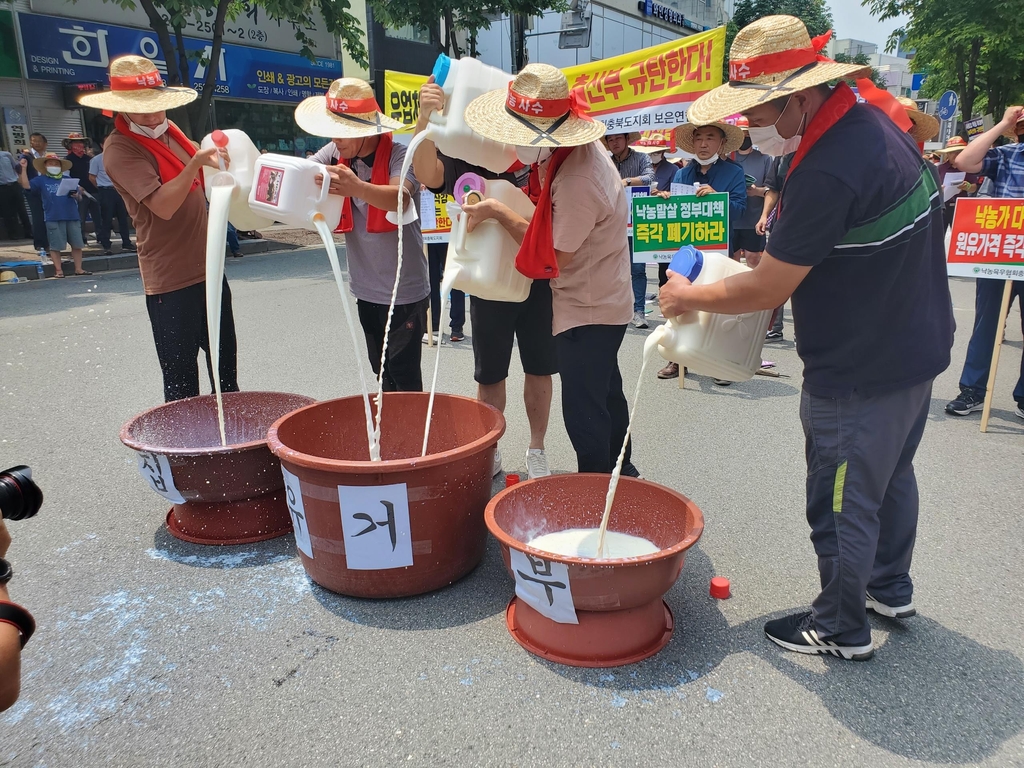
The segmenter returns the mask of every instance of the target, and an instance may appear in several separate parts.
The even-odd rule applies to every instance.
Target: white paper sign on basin
[[[407,485],[402,483],[382,486],[338,486],[347,568],[354,570],[380,570],[413,566],[412,540],[409,513]]]
[[[571,624],[579,624],[573,602],[567,565],[533,556],[510,548],[510,559],[516,585],[516,595],[525,602],[540,613],[558,623]]]
[[[297,546],[307,557],[313,558],[313,554],[307,520],[305,515],[300,486],[299,478],[282,466],[282,471],[285,483],[286,499],[292,522]]]
[[[138,452],[138,465],[140,473],[154,491],[169,501],[175,504],[182,504],[186,501],[175,487],[169,462],[166,456],[150,452]]]

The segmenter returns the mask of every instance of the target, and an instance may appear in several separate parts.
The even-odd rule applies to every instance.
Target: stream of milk
[[[209,351],[212,364],[212,375],[216,401],[219,432],[222,447],[227,445],[219,367],[221,332],[221,312],[226,250],[226,239],[228,219],[228,210],[235,187],[232,179],[230,184],[211,185],[206,252],[206,313],[208,329]]]
[[[626,433],[610,480],[606,498],[605,507],[599,530],[596,552],[596,557],[600,558],[605,556],[607,531],[611,511],[624,460],[626,450],[630,437],[632,425],[635,418],[641,388],[648,363],[656,351],[664,333],[664,326],[659,326],[648,337],[644,345],[644,355],[631,409]]]
[[[313,223],[324,244],[341,298],[347,324],[349,329],[358,370],[364,405],[370,460],[380,461],[379,445],[375,439],[373,420],[369,398],[369,389],[364,367],[361,343],[356,328],[356,324],[351,311],[349,294],[346,288],[341,269],[333,234],[322,213],[316,213],[313,218]]]
[[[438,341],[429,397],[422,445],[421,456],[426,456],[428,444],[439,369],[439,361],[441,352],[443,335],[439,327],[438,332]],[[444,278],[441,285],[440,317],[442,318],[442,324],[452,288],[457,274],[453,271],[452,276]]]

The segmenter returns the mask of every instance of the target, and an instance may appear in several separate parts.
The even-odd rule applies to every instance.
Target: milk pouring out
[[[671,319],[662,327],[659,348],[660,355],[667,360],[686,367],[692,372],[734,382],[750,380],[760,368],[762,347],[773,310],[764,310],[736,315],[717,314],[701,311],[689,311]],[[683,246],[673,259],[670,269],[688,278],[693,284],[700,285],[711,283],[748,271],[748,267],[717,251],[699,251],[689,246]]]

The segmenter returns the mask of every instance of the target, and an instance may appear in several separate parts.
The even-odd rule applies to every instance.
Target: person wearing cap
[[[516,262],[517,270],[532,279],[552,279],[552,332],[556,339],[564,425],[577,456],[578,472],[612,472],[627,433],[630,416],[616,357],[632,315],[632,296],[627,236],[628,204],[621,179],[600,140],[606,128],[589,117],[561,71],[547,64],[528,64],[506,88],[489,92],[470,102],[463,117],[472,130],[486,138],[515,146],[520,162],[536,167],[542,186],[533,218],[529,223],[492,198],[462,207],[470,232],[481,220],[496,219],[521,245]],[[631,458],[631,447],[627,442],[621,474],[639,477]]]
[[[139,266],[163,382],[165,401],[200,395],[198,355],[204,351],[211,384],[214,376],[209,350],[206,304],[206,247],[208,219],[201,167],[219,167],[218,158],[229,164],[226,149],[198,149],[166,115],[166,110],[184,106],[199,97],[192,88],[166,86],[152,61],[140,56],[128,55],[112,60],[109,74],[111,90],[80,95],[79,100],[84,106],[116,112],[113,130],[104,143],[104,168],[135,224]],[[223,392],[237,391],[237,349],[230,289],[224,277],[220,323],[220,385]]]
[[[765,234],[756,232],[756,226],[761,214],[764,198],[769,190],[765,183],[773,164],[773,158],[754,147],[748,132],[749,125],[747,119],[741,116],[735,125],[743,131],[743,142],[736,151],[734,159],[743,169],[747,198],[747,206],[740,218],[732,225],[732,237],[731,245],[734,258],[743,258],[752,269],[759,261],[766,243]]]
[[[309,134],[331,138],[311,159],[329,166],[330,193],[346,197],[340,230],[345,232],[350,288],[357,301],[358,314],[373,372],[382,378],[383,391],[422,391],[421,339],[426,330],[426,313],[429,308],[429,285],[419,220],[404,225],[402,269],[387,342],[387,357],[382,375],[380,368],[389,311],[398,264],[398,225],[387,220],[386,213],[399,211],[399,178],[407,147],[393,141],[392,132],[403,125],[381,113],[369,84],[359,78],[343,78],[334,81],[325,95],[306,98],[295,110],[295,122]],[[411,171],[404,182],[404,210],[414,204],[413,194],[421,186]]]
[[[967,145],[967,141],[961,136],[953,136],[948,140],[943,148],[934,152],[940,160],[936,167],[939,178],[940,187],[945,187],[945,180],[948,173],[956,171],[954,163],[956,157]],[[974,195],[978,190],[982,179],[981,175],[973,173],[965,173],[964,180],[957,185],[957,193],[945,202],[944,209],[944,220],[947,231],[951,226],[957,198],[966,195]]]
[[[623,187],[640,186],[649,186],[655,179],[650,159],[645,153],[635,151],[629,144],[640,139],[639,131],[630,133],[608,134],[603,138],[604,145],[611,154],[612,161],[621,178]],[[632,239],[629,238],[632,289],[634,300],[634,311],[632,325],[639,329],[648,329],[649,325],[646,319],[645,306],[647,287],[646,263],[633,263]]]
[[[29,181],[27,172],[28,162],[24,157],[20,162],[23,170],[18,179],[22,187],[40,196],[42,203],[47,231],[50,256],[55,268],[55,277],[64,278],[60,253],[70,244],[76,276],[93,274],[83,269],[82,263],[84,242],[79,216],[78,198],[81,193],[78,189],[63,195],[58,194],[65,173],[71,169],[71,162],[52,153],[36,159],[31,163],[38,174]]]
[[[952,161],[957,170],[980,175],[993,181],[995,198],[1024,198],[1024,106],[1007,107],[1001,122],[971,141]],[[964,417],[975,411],[983,409],[1004,288],[1003,279],[977,278],[976,283],[975,321],[959,383],[960,395],[945,406],[946,413]],[[1024,356],[1022,356],[1019,377],[1013,391],[1013,397],[1016,403],[1015,414],[1024,420]],[[1024,330],[1024,282],[1014,280],[1011,298],[1016,295],[1021,311],[1022,330]],[[995,142],[1002,136],[1015,136],[1016,143],[994,147]]]
[[[526,456],[527,473],[530,479],[551,474],[545,446],[553,390],[552,377],[558,371],[556,346],[552,331],[552,300],[550,280],[534,279],[527,300],[518,303],[488,300],[475,296],[470,297],[470,313],[473,331],[474,374],[478,398],[504,413],[507,399],[506,385],[514,344],[518,345],[520,361],[524,372],[523,398],[530,429],[530,438]],[[526,192],[537,182],[528,164],[512,172],[498,174],[440,152],[431,140],[426,139],[417,148],[413,165],[417,178],[435,193],[454,195],[456,182],[466,173],[473,173],[487,180],[504,179]],[[444,92],[431,75],[420,90],[419,111],[416,134],[426,130],[431,113],[443,111],[445,104]],[[501,471],[501,454],[496,449],[493,470],[494,475]],[[451,302],[459,301],[453,289]]]
[[[934,171],[905,132],[910,120],[889,93],[871,94],[884,109],[860,103],[845,81],[829,88],[829,81],[859,76],[858,90],[871,93],[864,66],[833,62],[820,54],[829,35],[811,40],[799,18],[768,15],[739,30],[729,52],[730,81],[699,98],[689,110],[694,122],[711,122],[739,112],[748,117],[752,142],[771,154],[794,153],[780,198],[778,218],[764,254],[756,269],[699,287],[672,273],[660,299],[668,315],[692,309],[731,315],[777,307],[790,297],[804,377],[800,411],[807,445],[806,510],[822,588],[811,608],[765,623],[766,637],[789,651],[865,661],[875,653],[867,610],[899,620],[915,615],[910,567],[918,519],[918,489],[912,462],[928,419],[933,379],[949,366],[954,324],[945,264],[941,196]]]
[[[95,228],[94,237],[100,243],[99,235],[101,216],[100,206],[97,197],[97,190],[94,184],[90,179],[90,169],[91,157],[86,152],[88,139],[80,133],[74,132],[61,141],[67,153],[66,158],[71,164],[70,177],[79,180],[79,191],[78,202],[83,238],[87,243],[88,238],[85,233],[87,217],[91,217]]]

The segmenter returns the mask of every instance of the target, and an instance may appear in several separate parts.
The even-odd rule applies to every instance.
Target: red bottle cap
[[[223,148],[229,143],[229,139],[225,133],[219,129],[212,131],[211,138],[215,146]]]
[[[506,488],[514,485],[520,482],[520,474],[510,473],[505,475],[505,482]]]
[[[730,587],[730,582],[727,578],[721,577],[713,577],[710,583],[710,596],[717,599],[726,599],[731,596]]]

